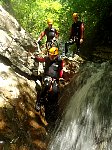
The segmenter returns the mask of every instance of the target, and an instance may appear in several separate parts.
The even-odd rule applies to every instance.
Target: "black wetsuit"
[[[52,42],[54,42],[55,46],[58,46],[57,42],[55,41],[57,40],[53,41],[53,38],[56,37],[54,36],[58,34],[56,29],[52,27],[53,28],[49,28],[49,27],[44,30],[46,31],[44,31],[47,37],[46,46],[47,49],[50,49],[52,46]]]
[[[53,104],[53,105],[57,103],[58,99],[59,90],[58,81],[59,83],[59,78],[62,77],[63,62],[61,58],[58,55],[57,58],[54,60],[49,60],[51,59],[47,56],[42,59],[40,58],[37,58],[37,60],[42,62],[43,60],[45,63],[44,76],[43,80],[43,84],[41,93],[39,97],[38,99],[37,97],[36,108],[37,106],[37,110],[43,102],[44,105],[46,105],[45,97],[48,92],[49,92],[49,91],[52,84],[52,91],[50,93],[49,98],[49,102]]]
[[[77,21],[75,24],[75,21],[72,25],[71,32],[70,34],[69,41],[68,40],[65,44],[65,56],[67,54],[68,50],[68,46],[73,44],[76,43],[77,49],[76,53],[77,53],[78,55],[80,46],[81,32],[81,26],[82,22],[81,21]]]

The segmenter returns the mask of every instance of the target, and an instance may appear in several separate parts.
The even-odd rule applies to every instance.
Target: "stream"
[[[74,88],[76,85],[77,89],[76,90],[72,89],[68,89],[70,90],[74,90],[74,93],[72,97],[71,96],[68,104],[67,104],[66,108],[63,113],[62,118],[62,119],[58,125],[54,129],[47,149],[50,150],[112,150],[112,96],[112,64],[108,62],[99,63],[87,62],[80,67],[80,70],[78,76],[73,79],[72,81]]]

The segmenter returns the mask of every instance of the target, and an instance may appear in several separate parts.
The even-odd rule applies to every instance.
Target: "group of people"
[[[58,99],[59,88],[58,84],[60,79],[64,78],[63,77],[63,67],[64,63],[60,56],[59,55],[59,49],[54,45],[53,44],[50,48],[49,46],[52,42],[55,39],[53,38],[58,38],[59,34],[57,30],[53,27],[52,28],[53,22],[53,20],[52,19],[48,19],[47,22],[48,26],[40,35],[37,41],[38,43],[46,34],[47,39],[46,44],[46,48],[48,51],[48,56],[47,54],[44,58],[42,57],[35,57],[35,61],[40,62],[45,62],[45,65],[43,79],[44,85],[40,96],[37,100],[36,105],[36,110],[39,111],[40,111],[41,102],[42,103],[44,103],[45,99],[44,97],[47,91],[52,91],[52,101],[54,101],[54,99]],[[74,24],[73,22],[71,29],[70,28],[70,33],[69,42],[68,40],[65,44],[65,55],[67,55],[68,51],[68,46],[73,44],[76,43],[77,49],[77,54],[78,54],[80,50],[80,46],[83,41],[84,35],[84,26],[83,22],[79,21],[78,20],[78,13],[74,13],[73,16]],[[57,82],[53,82],[48,78],[50,77]],[[52,84],[50,83],[52,82]]]
[[[78,18],[78,16],[79,18],[78,13],[73,13],[72,18],[73,16],[73,23],[70,29],[69,42],[68,40],[65,44],[65,48],[63,54],[66,56],[68,52],[68,48],[70,44],[71,45],[75,43],[76,43],[76,48],[77,46],[76,52],[73,51],[73,55],[74,53],[79,54],[80,52],[80,46],[83,42],[84,36],[84,26],[83,22],[79,21]],[[53,21],[52,19],[48,19],[47,21],[48,27],[43,31],[41,33],[37,41],[38,43],[45,35],[47,38],[46,44],[46,48],[48,51],[51,46],[52,48],[51,44],[53,43],[54,39],[56,39],[59,37],[59,33],[53,26]]]

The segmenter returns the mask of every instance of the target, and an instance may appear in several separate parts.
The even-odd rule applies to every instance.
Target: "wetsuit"
[[[82,38],[83,40],[83,34],[84,30],[83,32],[84,28],[84,24],[80,21],[75,22],[77,23],[74,22],[72,25],[70,33],[69,42],[68,40],[65,44],[65,56],[67,54],[68,50],[68,46],[73,44],[76,43],[77,49],[76,53],[79,54],[80,44],[80,39]]]
[[[63,74],[63,63],[62,59],[58,56],[54,59],[56,60],[49,60],[51,59],[47,56],[43,58],[41,58],[37,57],[36,60],[40,62],[45,62],[44,76],[43,80],[44,82],[42,91],[40,97],[37,101],[37,103],[38,109],[41,103],[45,103],[45,98],[44,98],[46,94],[46,92],[50,90],[51,84],[52,86],[52,102],[55,103],[57,102],[58,98],[59,89],[58,84],[59,78],[62,78]],[[51,77],[51,80],[52,78],[54,82],[52,83],[50,79],[49,81],[49,77]]]
[[[52,45],[54,43],[55,46],[58,46],[57,41],[54,39],[56,35],[58,35],[58,33],[56,29],[52,27],[52,28],[50,28],[48,27],[44,30],[44,35],[46,35],[47,36],[46,47],[47,49],[50,49],[52,47]],[[52,42],[54,42],[52,43]]]

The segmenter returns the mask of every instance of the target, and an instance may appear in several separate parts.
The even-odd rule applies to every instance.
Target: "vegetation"
[[[112,22],[112,1],[110,0],[101,0],[103,1],[97,0],[91,0],[93,1],[85,0],[86,1],[80,0],[69,0],[56,0],[58,1],[52,0],[1,0],[2,5],[15,16],[15,17],[23,27],[24,28],[30,33],[31,33],[34,38],[37,38],[42,30],[44,30],[46,26],[46,22],[47,18],[53,18],[54,22],[54,26],[58,29],[59,29],[60,35],[60,39],[65,42],[68,38],[69,33],[69,29],[72,23],[72,16],[73,12],[78,12],[80,15],[80,20],[84,21],[85,27],[85,39],[87,39],[87,44],[88,42],[91,46],[91,40],[93,43],[100,44],[112,44],[112,30],[111,26]]]

